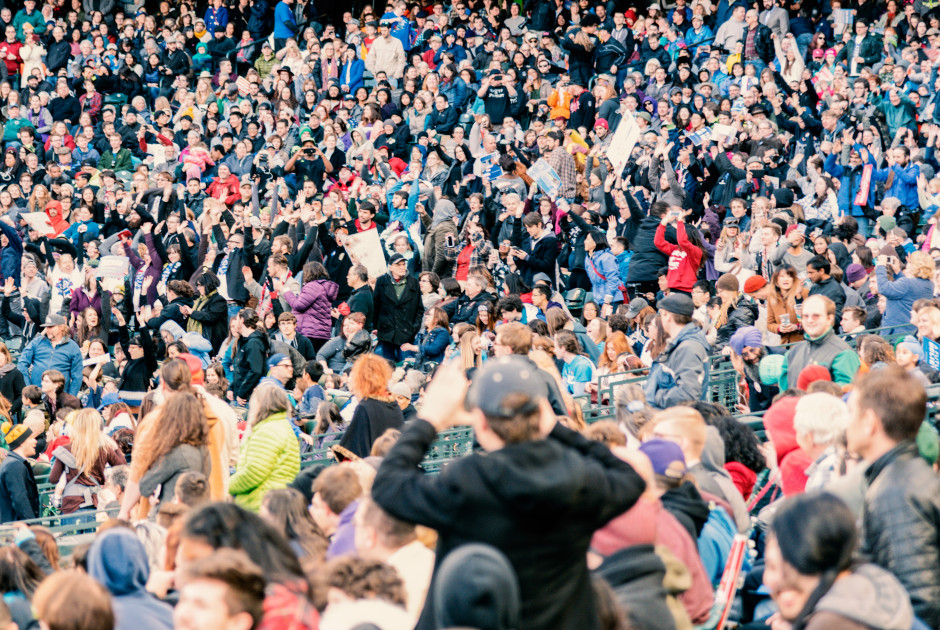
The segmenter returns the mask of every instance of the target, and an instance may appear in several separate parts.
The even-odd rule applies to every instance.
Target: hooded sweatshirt
[[[87,562],[89,575],[105,587],[111,595],[115,618],[115,630],[171,630],[173,626],[173,608],[145,590],[149,575],[149,564],[144,546],[131,530],[119,527],[108,530],[98,536],[89,551]]]
[[[795,397],[788,397],[778,401],[765,412],[764,423],[768,435],[772,441],[781,475],[781,484],[784,495],[789,496],[801,493],[805,490],[807,478],[805,471],[813,462],[798,446],[793,422],[797,404],[799,399]]]
[[[827,593],[820,599],[806,626],[807,630],[870,628],[878,628],[882,630],[908,630],[913,624],[913,612],[908,595],[898,580],[889,572],[873,564],[864,564],[854,569],[850,575],[836,581]]]

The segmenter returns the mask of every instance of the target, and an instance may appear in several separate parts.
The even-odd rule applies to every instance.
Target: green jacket
[[[35,128],[29,120],[23,117],[7,121],[3,128],[3,134],[2,138],[4,142],[9,142],[18,141],[18,133],[20,129],[28,127]]]
[[[256,424],[242,445],[235,474],[229,480],[229,492],[235,497],[235,503],[242,507],[256,512],[260,509],[264,495],[270,490],[284,488],[296,477],[300,470],[300,453],[299,444],[285,412],[274,414]]]
[[[841,338],[837,336],[830,327],[824,334],[817,338],[812,338],[807,335],[802,342],[796,344],[786,353],[778,385],[781,391],[791,388],[796,388],[800,373],[808,365],[820,365],[828,370],[834,382],[840,385],[846,385],[851,383],[861,366],[861,362],[857,353]]]
[[[41,35],[46,31],[46,23],[37,7],[31,14],[27,15],[25,9],[22,9],[16,13],[12,24],[16,29],[18,39],[23,42],[23,26],[26,22],[32,24],[34,28],[34,33]]]
[[[131,152],[125,148],[121,148],[116,155],[111,151],[105,152],[98,161],[98,170],[112,170],[116,172],[123,171],[132,171],[134,167]]]

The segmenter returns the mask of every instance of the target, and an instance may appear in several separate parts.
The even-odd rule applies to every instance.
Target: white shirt
[[[406,591],[406,609],[416,622],[423,608],[430,582],[435,560],[435,553],[425,546],[420,541],[416,540],[398,550],[387,559],[385,563],[396,569],[404,584]]]

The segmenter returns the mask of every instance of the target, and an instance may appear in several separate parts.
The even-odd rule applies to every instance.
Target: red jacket
[[[231,173],[228,178],[224,180],[218,177],[214,178],[212,182],[206,189],[206,194],[211,197],[217,199],[222,199],[228,205],[234,204],[240,197],[240,183],[238,177]]]
[[[0,45],[0,55],[6,64],[9,75],[19,74],[19,64],[21,63],[20,50],[22,45],[19,41],[9,42],[3,41]],[[7,55],[12,55],[15,59],[8,59]]]
[[[688,240],[684,223],[678,222],[676,229],[678,246],[665,241],[665,226],[661,223],[657,228],[654,239],[654,243],[658,249],[669,256],[667,281],[669,288],[686,292],[691,292],[693,286],[697,279],[697,273],[703,259],[703,251]]]

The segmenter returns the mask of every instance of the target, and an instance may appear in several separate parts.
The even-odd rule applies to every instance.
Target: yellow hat
[[[24,424],[17,425],[13,425],[9,422],[4,422],[0,427],[2,430],[9,448],[14,450],[24,443],[32,434],[32,430]]]

